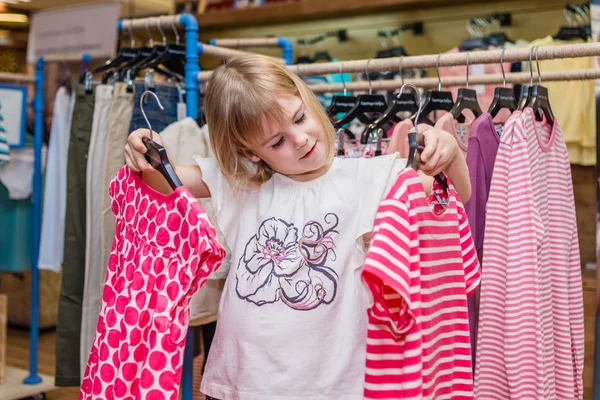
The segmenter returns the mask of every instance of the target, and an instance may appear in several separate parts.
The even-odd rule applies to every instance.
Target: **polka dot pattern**
[[[189,314],[189,301],[194,294],[220,265],[225,255],[214,230],[201,206],[185,188],[180,188],[170,195],[162,195],[148,188],[135,173],[123,166],[110,184],[111,199],[117,227],[102,298],[102,306],[95,338],[81,386],[79,400],[98,399],[177,399]]]

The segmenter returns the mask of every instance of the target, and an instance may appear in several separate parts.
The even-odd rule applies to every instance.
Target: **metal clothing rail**
[[[460,66],[467,65],[467,53],[450,53],[438,55],[411,56],[379,59],[344,61],[326,63],[298,64],[286,67],[301,76],[308,75],[318,75],[356,72],[366,72],[368,62],[368,72],[375,72],[399,71],[400,65],[404,69],[429,68],[439,66]],[[595,43],[570,44],[551,46],[536,47],[536,56],[538,60],[548,60],[600,56],[600,42]],[[520,49],[511,49],[468,52],[468,64],[487,64],[500,63],[501,57],[503,62],[516,62],[529,61],[532,55],[532,48],[524,48]],[[198,82],[207,82],[210,78],[212,71],[203,71],[198,74]]]
[[[232,48],[266,47],[280,47],[283,52],[283,58],[288,66],[289,65],[293,64],[293,43],[289,38],[283,37],[278,37],[274,38],[254,38],[232,39],[218,39],[214,38],[209,41],[210,45]]]
[[[253,55],[256,53],[253,53],[222,47],[206,44],[199,42],[198,45],[198,53],[210,56],[212,56],[224,59],[232,57],[237,57],[244,56]],[[287,64],[284,59],[275,57],[269,57],[283,64]]]
[[[198,24],[196,19],[190,14],[179,14],[179,15],[133,19],[123,19],[118,22],[118,28],[120,32],[131,29],[145,29],[147,25],[156,27],[158,23],[165,27],[177,24],[185,28],[185,45],[186,53],[185,76],[186,114],[194,120],[198,118],[198,110],[199,84],[197,80],[197,76],[200,69],[198,58],[199,53],[198,38]],[[193,365],[194,333],[194,329],[188,329],[184,357],[181,387],[183,400],[192,400],[193,394]]]
[[[467,51],[458,53],[447,53],[427,55],[364,60],[342,61],[326,63],[300,64],[288,67],[300,76],[311,75],[319,75],[340,73],[340,66],[345,73],[356,72],[365,72],[368,66],[369,72],[398,71],[401,59],[403,68],[410,69],[418,69],[436,67],[436,63],[440,66],[461,66],[467,64]],[[600,55],[600,42],[595,43],[569,44],[550,46],[541,46],[537,48],[537,60],[544,60],[588,57]],[[506,49],[477,51],[468,53],[468,64],[499,64],[502,56],[503,62],[516,62],[529,61],[532,48],[520,48],[518,49]]]
[[[347,83],[325,84],[318,84],[308,85],[311,90],[315,93],[340,92],[345,89],[352,91],[379,90],[397,90],[405,83],[411,83],[418,87],[425,88],[434,88],[438,86],[439,82],[438,77],[428,77],[430,78],[406,79],[403,81],[398,79],[390,80],[364,81]],[[600,79],[600,68],[595,69],[571,70],[564,71],[540,72],[542,83],[550,81],[562,81],[585,80]],[[529,83],[531,79],[530,72],[520,72],[518,73],[510,73],[505,75],[505,80],[503,74],[493,74],[477,76],[469,76],[469,85],[486,85],[508,83]],[[441,78],[442,86],[464,86],[466,82],[466,76],[451,76],[453,77]],[[538,74],[534,72],[533,81],[534,85],[538,83]]]

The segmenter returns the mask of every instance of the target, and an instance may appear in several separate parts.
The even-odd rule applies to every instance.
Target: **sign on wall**
[[[61,55],[88,54],[94,58],[108,58],[113,57],[116,49],[117,31],[117,24],[121,8],[121,3],[111,2],[36,12],[32,17],[28,41],[27,58],[28,63],[35,63],[39,57],[52,55],[57,56]]]
[[[8,143],[12,147],[22,147],[24,144],[26,125],[26,110],[27,90],[27,86],[11,85],[6,85],[0,84],[0,126],[4,128]]]

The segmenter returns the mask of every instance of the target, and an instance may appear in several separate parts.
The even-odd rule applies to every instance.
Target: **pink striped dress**
[[[399,175],[396,184],[380,204],[370,247],[364,265],[363,278],[373,296],[373,303],[368,312],[369,319],[365,384],[365,399],[473,399],[473,386],[471,348],[467,307],[467,297],[473,294],[479,282],[479,266],[464,208],[451,184],[449,194],[449,205],[443,213],[439,213],[439,206],[430,207],[420,177],[413,169],[405,169]]]
[[[475,379],[475,397],[483,399],[583,399],[582,378],[584,344],[583,302],[579,251],[572,182],[568,154],[560,127],[556,121],[553,126],[545,122],[536,122],[531,108],[522,113],[516,112],[506,123],[495,163],[487,209],[482,268],[483,273],[481,291]]]

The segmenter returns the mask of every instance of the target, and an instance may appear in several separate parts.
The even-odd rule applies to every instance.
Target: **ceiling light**
[[[9,13],[0,13],[0,22],[19,23],[24,23],[28,22],[28,18],[27,16],[23,14]]]

